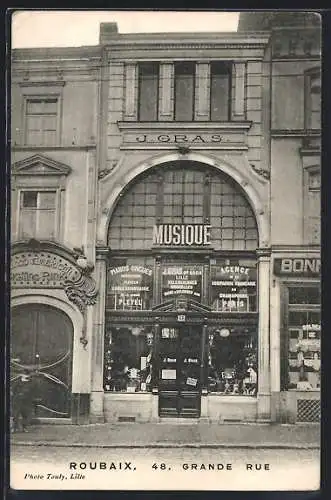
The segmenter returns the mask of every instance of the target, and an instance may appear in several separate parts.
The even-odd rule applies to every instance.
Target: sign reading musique
[[[153,245],[163,246],[207,246],[211,244],[211,226],[203,224],[161,224],[153,226]]]

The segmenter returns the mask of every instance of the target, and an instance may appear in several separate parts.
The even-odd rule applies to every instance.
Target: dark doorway
[[[15,381],[19,379],[21,373],[27,370],[33,375],[33,404],[35,412],[35,417],[68,418],[71,412],[72,351],[73,337],[73,325],[68,316],[60,310],[43,304],[21,305],[13,308],[11,316],[11,385],[13,390],[15,386]]]
[[[201,390],[201,373],[202,327],[192,326],[162,326],[160,332],[159,359],[159,416],[164,417],[200,417]]]

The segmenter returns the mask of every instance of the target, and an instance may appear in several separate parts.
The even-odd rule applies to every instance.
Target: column
[[[99,292],[96,305],[94,309],[93,328],[92,349],[92,371],[90,421],[94,423],[99,422],[104,422],[103,402],[104,398],[103,379],[104,355],[104,342],[105,320],[105,307],[106,285],[106,266],[109,248],[97,248],[95,273],[97,285]]]
[[[158,318],[156,318],[156,323],[154,326],[153,354],[152,363],[152,414],[151,416],[152,422],[158,422],[159,420],[158,410],[159,402],[159,395],[158,391],[159,377],[160,366],[159,361],[159,353],[160,331],[160,326],[158,323]]]
[[[258,290],[259,316],[258,339],[258,376],[257,417],[259,421],[270,421],[270,344],[269,339],[270,293],[270,249],[262,249],[257,251],[258,261],[258,267],[259,285]]]
[[[201,399],[200,416],[201,420],[208,420],[208,375],[206,372],[206,365],[205,367],[206,359],[206,350],[207,334],[207,330],[206,317],[205,322],[202,329],[201,348],[201,357],[200,372],[201,394]]]
[[[238,120],[245,120],[245,90],[246,68],[246,64],[243,62],[234,62],[233,68],[234,76],[234,98],[233,119]]]
[[[203,62],[198,62],[196,65],[196,77],[195,100],[195,120],[202,121],[208,121],[210,114],[210,64]]]
[[[137,68],[137,64],[130,64],[125,64],[125,98],[124,115],[124,119],[126,120],[137,121],[137,95],[138,85]]]
[[[160,66],[159,93],[159,121],[169,121],[173,120],[174,114],[174,67],[173,63],[161,63]]]

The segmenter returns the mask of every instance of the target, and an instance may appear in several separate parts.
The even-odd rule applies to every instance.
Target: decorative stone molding
[[[110,162],[110,166],[99,171],[98,174],[98,179],[102,179],[108,175],[109,173],[113,171],[118,164],[119,163],[117,160],[113,160],[115,161]]]
[[[47,176],[68,176],[71,172],[71,168],[64,164],[40,154],[37,154],[19,161],[12,165],[12,175],[21,175],[34,176],[38,175]]]
[[[270,172],[268,170],[261,168],[257,168],[254,164],[250,164],[252,170],[260,176],[267,180],[270,180]]]
[[[95,280],[87,273],[85,273],[82,271],[79,277],[73,280],[66,280],[64,283],[64,289],[67,296],[70,301],[74,303],[78,307],[82,314],[84,314],[87,306],[95,304],[98,293]]]

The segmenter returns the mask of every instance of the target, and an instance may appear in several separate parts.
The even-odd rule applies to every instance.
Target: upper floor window
[[[124,112],[124,119],[130,121],[150,122],[157,121],[168,121],[191,122],[195,120],[200,121],[227,121],[231,119],[231,81],[232,63],[227,61],[198,62],[194,61],[160,62],[142,62],[137,64],[131,63],[126,65],[126,86]]]
[[[56,235],[56,203],[57,193],[55,190],[47,191],[22,190],[20,194],[19,232],[20,238],[25,239],[31,238],[44,239],[54,239]]]
[[[58,143],[59,123],[59,98],[56,96],[42,97],[44,96],[36,97],[30,96],[26,98],[25,105],[25,144],[33,146],[54,146]]]
[[[158,117],[158,99],[159,77],[159,63],[141,63],[139,66],[139,86],[138,109],[138,117],[139,121],[156,121]]]
[[[39,154],[37,154],[14,163],[12,167],[11,182],[12,186],[11,207],[11,235],[13,241],[32,238],[41,239],[62,240],[64,228],[64,216],[63,211],[67,178],[71,171],[70,167],[57,161]]]
[[[321,75],[319,69],[315,69],[306,73],[306,95],[305,118],[305,128],[311,130],[317,130],[321,128]]]
[[[307,169],[307,180],[305,188],[305,239],[308,244],[320,244],[321,228],[321,206],[320,208],[321,198],[320,186],[321,178],[320,169],[316,166],[315,168]]]
[[[230,99],[230,65],[224,62],[212,62],[210,69],[210,117],[211,121],[225,121],[229,120],[230,105],[229,107]]]
[[[195,62],[179,62],[175,64],[175,121],[192,121],[194,117],[194,108],[195,86]]]

